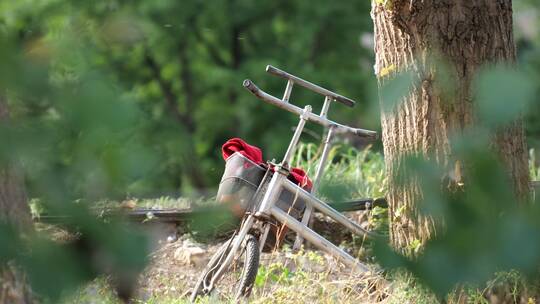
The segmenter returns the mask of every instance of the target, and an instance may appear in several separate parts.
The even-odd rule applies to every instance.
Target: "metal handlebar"
[[[325,127],[329,127],[334,126],[334,133],[350,133],[360,137],[364,137],[373,139],[377,139],[377,132],[363,129],[355,128],[340,124],[319,115],[310,112],[306,115],[308,120],[319,124]],[[247,79],[243,81],[243,86],[258,98],[270,104],[277,106],[294,114],[301,115],[304,111],[303,109],[292,104],[281,100],[259,89],[251,80]]]
[[[274,67],[270,65],[267,65],[266,72],[284,79],[291,81],[295,84],[297,84],[312,91],[322,95],[326,97],[330,97],[333,100],[341,103],[347,106],[352,107],[356,104],[353,100],[328,90],[310,82],[288,73],[284,71]]]

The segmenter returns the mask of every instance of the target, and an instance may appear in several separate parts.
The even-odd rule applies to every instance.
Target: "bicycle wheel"
[[[238,252],[229,266],[218,280],[217,279],[213,286],[208,286],[229,253],[232,247],[234,236],[221,246],[211,259],[195,285],[190,298],[190,302],[195,302],[198,296],[208,295],[215,292],[218,297],[229,300],[249,296],[253,287],[257,273],[259,264],[259,248],[257,239],[253,235],[248,234]]]

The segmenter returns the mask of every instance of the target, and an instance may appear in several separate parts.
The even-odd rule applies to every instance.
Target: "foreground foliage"
[[[251,139],[277,158],[287,139],[275,135],[290,133],[293,117],[259,105],[239,90],[243,75],[261,75],[264,64],[275,63],[354,98],[366,100],[369,89],[370,53],[356,41],[370,22],[357,16],[359,11],[367,11],[368,2],[332,4],[277,1],[254,6],[248,1],[209,3],[135,2],[125,6],[116,0],[82,5],[75,1],[1,1],[0,6],[0,94],[8,100],[12,119],[1,125],[0,165],[16,164],[25,175],[30,196],[38,198],[49,213],[73,216],[66,226],[84,236],[75,243],[60,245],[32,232],[24,235],[9,225],[0,224],[0,243],[10,245],[0,247],[0,263],[13,260],[26,270],[33,288],[46,301],[54,302],[97,276],[109,274],[120,297],[128,298],[138,272],[146,265],[148,249],[144,238],[132,227],[95,219],[84,203],[141,196],[171,195],[217,184],[221,162],[216,148],[230,135],[239,135]],[[529,86],[538,78],[538,48],[521,58],[532,72],[513,79],[504,78],[517,74],[504,71],[485,83],[485,107],[495,103],[494,113],[484,112],[493,124],[458,141],[459,150],[474,164],[467,194],[452,196],[429,183],[436,166],[413,158],[410,164],[427,189],[425,211],[435,216],[447,216],[442,234],[426,247],[422,258],[413,262],[381,246],[379,256],[385,267],[407,267],[422,283],[436,291],[436,297],[443,297],[461,283],[484,284],[503,268],[523,271],[528,284],[534,279],[539,256],[538,231],[538,203],[531,207],[508,209],[511,194],[495,157],[487,149],[490,129],[531,105],[530,124],[537,127],[537,119],[533,119],[538,105],[526,100],[532,94]],[[333,152],[321,194],[330,201],[370,196],[384,196],[385,180],[381,154],[338,146]],[[308,144],[299,149],[297,163],[313,174],[318,147]],[[277,271],[277,281],[286,285],[290,270],[279,264],[262,270],[261,277],[271,279]],[[364,110],[346,112],[337,109],[332,114],[355,123]],[[171,204],[169,199],[152,203],[141,199],[141,205],[151,206]],[[282,90],[282,82],[263,83],[272,91]],[[311,287],[326,283],[322,280],[308,279],[302,282]],[[372,219],[386,227],[384,210]],[[116,301],[116,295],[107,289],[103,301]],[[406,279],[403,287],[416,295],[416,288]],[[281,293],[284,297],[296,291],[290,283]],[[377,115],[371,115],[366,126],[376,125]],[[223,11],[234,11],[236,18],[229,20]],[[359,61],[363,72],[355,73],[354,62]],[[312,96],[300,94],[297,99],[310,101]],[[537,177],[539,173],[533,162],[530,173]],[[440,265],[451,265],[441,277]],[[409,250],[421,252],[419,245]],[[537,134],[533,126],[528,134]],[[202,179],[196,172],[204,172]]]

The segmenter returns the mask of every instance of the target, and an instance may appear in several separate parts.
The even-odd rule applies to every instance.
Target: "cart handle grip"
[[[273,65],[267,65],[266,70],[268,73],[279,77],[285,79],[292,81],[292,82],[310,90],[324,96],[329,97],[333,100],[341,103],[345,105],[350,107],[354,107],[355,101],[349,98],[343,96],[321,87],[317,85],[298,77],[272,66]]]
[[[363,129],[355,128],[349,126],[343,125],[311,112],[306,114],[308,120],[326,127],[334,127],[334,133],[350,133],[360,137],[372,139],[377,139],[378,137],[377,132]],[[255,96],[263,101],[298,115],[303,115],[304,110],[290,103],[285,102],[259,89],[251,80],[247,79],[243,81],[243,86]]]

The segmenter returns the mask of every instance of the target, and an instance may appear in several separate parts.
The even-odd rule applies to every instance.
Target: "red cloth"
[[[236,152],[241,153],[241,154],[257,164],[263,164],[263,158],[262,151],[258,147],[247,144],[246,142],[239,138],[232,138],[225,143],[222,147],[222,156],[225,161],[227,158]],[[312,183],[305,171],[300,168],[292,168],[288,177],[287,178],[307,191],[311,191]]]
[[[308,191],[311,191],[312,187],[312,182],[309,178],[305,172],[305,171],[300,168],[292,168],[290,172],[289,179],[301,187]]]
[[[240,138],[232,138],[225,143],[222,147],[222,155],[224,160],[227,160],[228,157],[236,152],[238,152],[257,164],[261,164],[263,162],[262,151],[257,147],[248,144]]]

